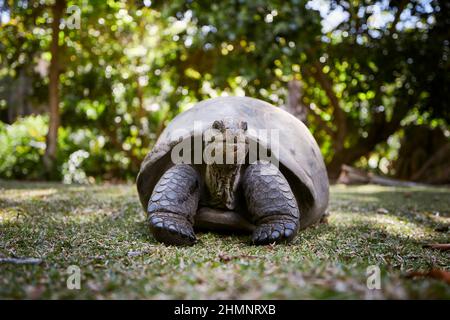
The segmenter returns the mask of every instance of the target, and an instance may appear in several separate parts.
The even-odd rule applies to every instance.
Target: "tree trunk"
[[[406,115],[408,111],[408,107],[414,104],[411,97],[405,101],[406,100],[398,100],[394,107],[394,111],[391,120],[387,121],[385,114],[378,115],[378,120],[371,124],[369,129],[367,138],[360,136],[355,144],[349,148],[345,148],[338,150],[335,149],[335,153],[331,161],[327,166],[328,175],[331,181],[338,178],[343,164],[352,164],[362,156],[366,156],[380,143],[386,140],[399,129],[401,121]]]
[[[49,68],[49,126],[46,141],[46,149],[43,161],[48,176],[52,177],[54,175],[56,164],[57,147],[58,139],[58,129],[60,124],[59,103],[59,77],[60,73],[59,58],[60,51],[59,40],[60,22],[65,6],[65,0],[56,0],[54,5],[52,7],[52,15],[53,19],[51,27],[52,29],[51,54],[51,60]]]
[[[388,186],[407,187],[420,186],[424,185],[414,182],[408,181],[404,181],[385,177],[361,170],[347,165],[342,165],[342,169],[339,177],[337,181],[338,183],[349,184],[349,185],[356,184],[375,184]]]

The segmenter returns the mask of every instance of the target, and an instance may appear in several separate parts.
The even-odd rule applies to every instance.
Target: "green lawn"
[[[449,243],[450,188],[394,188],[375,186],[346,187],[333,186],[328,222],[301,232],[292,244],[261,247],[250,246],[246,236],[221,235],[206,233],[198,234],[199,243],[192,247],[169,247],[156,243],[148,232],[145,216],[138,202],[134,185],[65,186],[60,184],[0,182],[0,258],[18,257],[41,258],[43,263],[36,265],[22,265],[0,262],[0,298],[104,298],[108,299],[139,298],[163,299],[170,298],[217,299],[266,298],[311,299],[348,298],[369,299],[392,298],[450,298],[450,285],[441,280],[428,277],[406,277],[412,271],[426,272],[432,269],[450,270],[450,253],[422,247],[427,243]],[[377,264],[381,269],[381,290],[368,290],[366,286],[366,267]],[[67,269],[72,264],[82,268],[81,290],[69,290],[66,285]]]

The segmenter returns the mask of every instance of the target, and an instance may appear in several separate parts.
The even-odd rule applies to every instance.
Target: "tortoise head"
[[[208,164],[221,164],[232,165],[243,164],[248,151],[248,141],[246,136],[247,126],[247,122],[243,121],[239,121],[231,118],[227,118],[214,121],[210,128],[205,133],[206,157],[211,159],[205,159]]]

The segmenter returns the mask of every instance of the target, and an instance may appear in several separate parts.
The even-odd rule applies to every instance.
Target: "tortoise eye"
[[[222,128],[222,122],[218,120],[216,120],[215,122],[214,120],[212,127],[213,129],[217,129],[218,130]]]
[[[248,128],[248,125],[246,121],[241,121],[241,127],[245,132]]]

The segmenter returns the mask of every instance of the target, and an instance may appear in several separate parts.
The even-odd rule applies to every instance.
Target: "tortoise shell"
[[[165,171],[175,164],[171,160],[171,149],[183,139],[193,139],[211,126],[214,121],[226,118],[233,118],[239,120],[246,121],[248,126],[247,138],[255,142],[260,146],[272,150],[277,150],[279,168],[288,181],[295,196],[301,213],[300,224],[301,230],[319,221],[327,209],[329,198],[329,182],[324,162],[319,147],[308,129],[301,121],[282,109],[260,100],[247,97],[219,97],[200,102],[191,108],[175,117],[160,135],[154,147],[145,158],[141,166],[137,179],[137,188],[142,206],[146,209],[150,197],[156,184]],[[271,140],[266,136],[255,134],[259,129],[278,130],[279,139]]]

